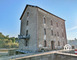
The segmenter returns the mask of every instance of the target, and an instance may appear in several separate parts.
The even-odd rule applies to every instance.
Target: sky
[[[22,13],[24,9],[27,4],[38,6],[42,8],[51,13],[55,14],[55,15],[60,17],[64,19],[65,20],[67,21],[65,21],[66,29],[67,39],[69,40],[73,40],[71,39],[77,38],[77,0],[0,0],[0,32],[1,32],[5,35],[9,35],[11,37],[17,37],[20,33],[20,21],[21,23],[20,18]]]

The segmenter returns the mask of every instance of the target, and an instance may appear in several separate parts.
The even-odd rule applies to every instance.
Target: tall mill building
[[[20,35],[18,36],[20,40],[19,47],[19,49],[31,51],[39,51],[40,49],[40,48],[49,50],[58,49],[64,48],[63,47],[67,42],[66,33],[65,24],[65,20],[47,11],[37,6],[27,5],[26,6],[20,18],[21,22],[21,26]]]

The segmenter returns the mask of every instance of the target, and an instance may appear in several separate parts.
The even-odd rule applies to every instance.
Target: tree
[[[8,39],[9,39],[9,35],[6,35],[5,38]]]
[[[11,37],[10,39],[11,39],[14,44],[15,42],[15,37]]]

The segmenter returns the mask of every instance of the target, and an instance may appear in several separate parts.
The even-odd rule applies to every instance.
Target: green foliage
[[[0,35],[0,39],[4,39],[5,37],[1,32]]]
[[[19,46],[18,42],[15,42],[17,38],[18,41],[18,38],[13,37],[9,38],[9,35],[5,36],[1,33],[0,34],[0,48],[17,48]]]
[[[15,37],[11,37],[10,40],[12,40],[13,43],[15,43]]]
[[[5,38],[8,39],[9,39],[9,35],[6,35]]]

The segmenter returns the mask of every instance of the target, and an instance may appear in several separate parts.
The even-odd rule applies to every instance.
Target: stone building
[[[67,42],[66,33],[65,24],[65,20],[47,11],[37,6],[27,5],[26,6],[20,18],[21,22],[21,26],[20,35],[18,36],[20,40],[19,45],[19,49],[31,51],[37,51],[41,49],[39,48],[47,49],[48,50],[59,49],[63,48],[63,47]]]
[[[71,45],[73,49],[77,49],[77,39],[73,39],[75,40],[68,40],[67,43]]]

